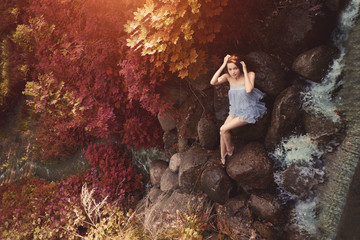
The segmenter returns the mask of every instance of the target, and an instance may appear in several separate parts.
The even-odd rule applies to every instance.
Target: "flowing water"
[[[353,235],[360,232],[345,227],[347,222],[353,222],[353,226],[360,224],[360,214],[353,217],[351,207],[360,205],[360,175],[360,170],[354,175],[360,157],[360,119],[359,115],[360,105],[360,24],[358,20],[360,0],[351,0],[341,16],[338,27],[334,32],[333,37],[334,45],[340,49],[340,56],[334,60],[327,75],[320,84],[314,83],[308,91],[302,93],[304,110],[310,114],[323,116],[335,122],[340,121],[346,125],[345,137],[333,154],[322,157],[323,152],[317,148],[317,143],[307,135],[290,137],[282,142],[273,154],[279,166],[279,171],[275,173],[275,178],[280,190],[280,197],[287,200],[291,199],[296,201],[292,216],[292,220],[296,225],[299,232],[303,233],[304,238],[319,239],[360,239],[360,235]],[[309,181],[309,177],[315,179],[313,185],[319,184],[311,192],[305,200],[284,190],[282,180],[284,172],[289,164],[299,164],[303,168],[299,177]],[[354,190],[349,193],[351,182]],[[323,165],[315,163],[323,161]],[[343,232],[348,232],[345,238]]]

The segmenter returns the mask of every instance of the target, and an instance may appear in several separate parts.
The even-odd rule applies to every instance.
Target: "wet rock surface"
[[[296,57],[292,65],[292,70],[305,78],[315,82],[320,83],[322,79],[328,71],[329,67],[332,62],[334,58],[339,52],[339,51],[336,47],[328,45],[323,45],[316,47],[305,52]]]
[[[345,126],[340,122],[334,122],[330,119],[326,119],[325,117],[320,116],[316,116],[306,113],[303,115],[304,121],[304,127],[306,131],[306,132],[310,134],[312,138],[318,141],[320,145],[325,146],[331,141],[337,142],[341,142],[342,136],[341,132],[344,130]]]
[[[300,128],[302,123],[301,118],[302,110],[300,100],[300,96],[299,94],[301,89],[298,85],[293,85],[286,89],[276,98],[272,112],[272,116],[271,123],[269,127],[266,135],[265,142],[266,149],[271,150],[279,143],[282,138],[287,137],[292,134],[296,127]]]

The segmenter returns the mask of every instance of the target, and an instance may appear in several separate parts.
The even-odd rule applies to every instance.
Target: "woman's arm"
[[[225,56],[223,64],[221,66],[216,72],[213,76],[210,82],[211,85],[217,85],[223,83],[227,81],[227,74],[224,74],[220,77],[221,72],[224,70],[227,64],[228,58],[229,60],[230,55],[226,55],[228,56]]]
[[[242,60],[240,63],[242,64],[244,76],[245,82],[245,89],[247,93],[249,93],[253,90],[254,86],[255,74],[254,72],[248,72],[245,64]]]

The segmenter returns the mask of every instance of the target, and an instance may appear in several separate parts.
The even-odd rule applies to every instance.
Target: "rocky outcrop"
[[[153,160],[149,165],[150,180],[152,185],[158,187],[160,187],[160,184],[161,178],[164,172],[168,167],[168,163],[164,161],[160,160]]]
[[[222,204],[225,204],[229,197],[231,191],[233,187],[233,184],[223,168],[218,164],[212,164],[208,166],[204,170],[201,175],[201,190],[206,193],[209,198],[215,202]]]
[[[329,66],[337,53],[339,52],[337,48],[332,46],[324,45],[316,47],[305,52],[296,57],[292,65],[292,70],[304,77],[312,81],[319,83],[328,71]]]
[[[231,157],[227,165],[226,170],[230,177],[246,190],[257,189],[266,189],[270,187],[273,183],[272,170],[272,160],[268,156],[263,145],[257,142],[253,142],[246,145]]]
[[[292,134],[296,127],[301,127],[301,116],[302,112],[300,100],[300,89],[296,84],[284,90],[276,99],[273,107],[271,123],[269,127],[266,135],[265,142],[266,149],[271,150],[279,143],[282,138]]]
[[[246,57],[245,56],[246,61],[249,66],[249,71],[254,71],[256,76],[255,79],[255,83],[256,87],[267,94],[271,96],[275,96],[279,94],[282,90],[286,88],[289,84],[286,78],[286,72],[280,62],[274,57],[262,51],[250,52]]]
[[[215,149],[219,144],[219,130],[213,122],[209,119],[205,118],[201,118],[199,122],[198,123],[197,130],[200,144],[203,148],[210,149]]]

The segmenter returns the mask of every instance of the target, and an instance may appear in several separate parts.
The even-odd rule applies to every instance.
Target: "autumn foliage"
[[[60,182],[49,184],[41,180],[31,179],[1,187],[1,223],[0,230],[23,232],[23,238],[33,237],[37,234],[49,239],[56,235],[60,238],[68,231],[78,232],[80,224],[73,212],[69,213],[71,207],[80,208],[78,204],[68,205],[78,201],[81,186],[85,183],[98,190],[97,199],[109,198],[121,202],[129,201],[142,190],[142,179],[132,164],[128,149],[161,146],[163,133],[156,116],[168,112],[176,113],[173,104],[159,94],[169,79],[181,81],[195,79],[206,70],[209,46],[222,28],[221,15],[229,1],[205,0],[148,0],[144,1],[114,0],[30,0],[24,1],[6,0],[0,6],[1,19],[0,30],[1,59],[0,64],[0,109],[3,113],[12,103],[24,98],[32,113],[31,119],[36,123],[36,128],[30,130],[35,132],[37,160],[58,160],[82,149],[91,166],[89,170]],[[48,237],[50,229],[62,229],[59,233]],[[74,229],[63,229],[69,226],[65,221],[72,221]]]

